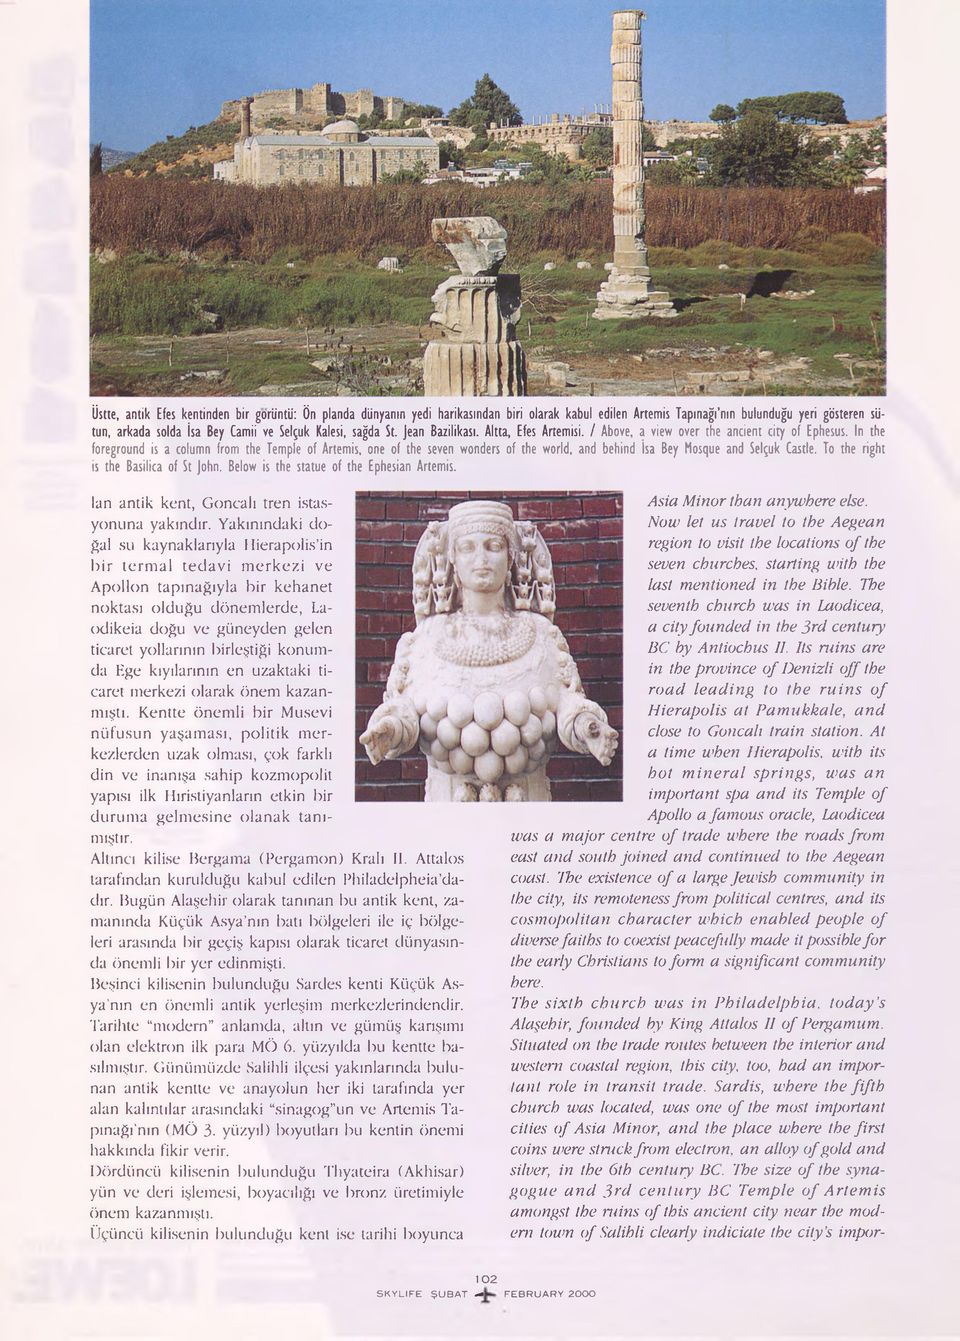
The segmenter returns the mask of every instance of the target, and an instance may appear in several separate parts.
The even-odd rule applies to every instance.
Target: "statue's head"
[[[493,593],[503,591],[507,610],[532,610],[552,619],[555,609],[552,565],[549,552],[535,524],[527,521],[516,522],[510,506],[490,500],[472,500],[452,506],[446,522],[430,522],[420,540],[414,562],[414,604],[418,621],[433,614],[448,613],[460,607],[462,592]]]
[[[455,581],[461,590],[484,592],[499,591],[505,587],[518,550],[518,535],[512,512],[507,505],[485,500],[456,505],[450,510],[447,528],[448,561],[453,566]]]

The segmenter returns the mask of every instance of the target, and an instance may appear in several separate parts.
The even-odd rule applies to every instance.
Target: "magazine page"
[[[958,14],[939,0],[673,3],[613,11],[582,0],[388,5],[208,0],[11,0],[0,7],[13,115],[3,143],[6,710],[4,1335],[18,1341],[367,1337],[921,1337],[956,1333],[955,942],[956,433],[952,425],[949,286],[930,277],[950,213],[940,208]]]

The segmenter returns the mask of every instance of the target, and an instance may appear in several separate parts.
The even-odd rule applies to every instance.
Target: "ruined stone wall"
[[[490,128],[488,138],[495,143],[510,144],[535,143],[551,153],[562,153],[575,161],[580,155],[580,145],[587,134],[599,125],[608,125],[610,121],[594,122],[566,116],[543,124]],[[658,150],[678,139],[705,139],[717,137],[720,129],[716,123],[678,120],[645,121]],[[885,128],[885,117],[869,121],[806,127],[814,138],[837,137],[844,146],[850,139],[857,137],[866,138],[873,130]]]
[[[534,124],[517,127],[498,127],[488,130],[490,141],[501,143],[535,143],[551,153],[562,152],[575,159],[580,156],[580,145],[591,131],[611,124],[609,119],[592,121],[564,116],[543,124]],[[668,143],[679,138],[704,138],[718,135],[718,126],[711,122],[702,123],[675,120],[671,121],[645,123],[653,135],[656,146],[661,149]]]
[[[868,121],[858,121],[845,124],[833,124],[822,126],[810,127],[814,138],[836,137],[844,147],[853,138],[867,139],[875,130],[886,131],[886,118],[882,117]]]
[[[581,156],[583,140],[590,131],[598,128],[601,123],[589,123],[578,121],[568,120],[536,125],[524,125],[517,127],[495,127],[488,130],[488,137],[492,143],[513,144],[534,144],[553,154],[561,154],[573,161],[578,160]]]
[[[669,120],[645,122],[652,134],[657,148],[663,148],[676,139],[687,138],[696,139],[717,137],[720,127],[715,123]],[[814,138],[837,137],[843,145],[855,137],[866,138],[876,129],[885,129],[885,118],[847,123],[803,127]]]
[[[289,117],[298,115],[303,110],[303,90],[294,88],[263,91],[254,95],[251,110],[252,123],[254,127],[275,116]],[[223,103],[219,120],[240,120],[240,99]]]
[[[263,91],[254,95],[251,111],[253,130],[262,129],[270,118],[281,116],[288,120],[294,128],[299,123],[305,128],[317,128],[332,117],[355,117],[377,113],[390,120],[399,120],[405,115],[406,102],[398,97],[377,95],[368,88],[345,93],[333,90],[329,83],[321,82],[306,89],[296,88]],[[240,120],[240,99],[223,102],[218,119],[229,121]]]
[[[442,124],[434,120],[423,118],[420,122],[420,132],[438,142],[447,141],[452,143],[461,148],[465,148],[475,137],[472,128],[466,127],[452,126],[448,124]]]
[[[656,147],[660,150],[676,139],[687,138],[710,138],[718,136],[719,128],[715,122],[697,122],[677,120],[668,120],[664,121],[646,121],[645,125],[652,136]]]

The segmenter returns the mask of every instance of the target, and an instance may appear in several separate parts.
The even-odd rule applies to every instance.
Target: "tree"
[[[442,110],[439,106],[430,104],[404,103],[404,120],[418,119],[423,118],[433,119],[442,117]]]
[[[709,114],[709,120],[719,123],[726,123],[735,120],[737,114],[735,109],[728,104],[718,103]]]
[[[103,171],[103,146],[101,142],[98,142],[92,146],[90,154],[89,170],[91,178],[101,175]]]
[[[685,185],[696,184],[700,179],[700,174],[695,153],[688,152],[677,156],[674,166],[676,170],[679,183]]]
[[[834,151],[823,166],[823,176],[825,184],[836,186],[856,186],[863,180],[867,164],[871,159],[870,151],[865,141],[860,136],[853,136],[842,149]]]
[[[647,176],[651,183],[659,185],[698,185],[702,180],[696,159],[691,153],[685,152],[673,160],[655,163],[648,169]]]
[[[866,142],[869,149],[875,160],[882,165],[886,165],[886,135],[883,129],[878,128],[871,131],[868,136]]]
[[[442,140],[438,144],[441,168],[463,168],[465,161],[465,152],[451,140]]]
[[[704,138],[698,137],[677,137],[666,144],[665,151],[677,157],[684,154],[691,154],[695,157],[703,157],[704,145]]]
[[[473,95],[450,111],[449,117],[451,124],[473,127],[477,131],[482,131],[492,123],[498,125],[502,123],[513,126],[522,124],[522,117],[517,107],[503,90],[486,73],[476,82]]]
[[[829,146],[816,143],[798,127],[783,123],[769,110],[750,109],[735,122],[724,124],[718,137],[705,143],[704,152],[709,161],[711,180],[718,184],[736,186],[795,186],[815,183],[821,175],[823,160],[829,152]]]
[[[844,124],[848,121],[843,98],[838,94],[827,92],[795,92],[786,94],[744,99],[736,106],[736,114],[741,117],[749,111],[765,111],[774,114],[778,119],[796,122],[811,122],[821,124]]]
[[[591,130],[584,138],[581,147],[583,157],[594,169],[604,169],[612,166],[613,156],[613,133],[610,127],[602,126]]]
[[[419,184],[427,174],[426,165],[419,161],[411,167],[402,167],[391,173],[385,173],[378,179],[382,185],[406,184]]]
[[[537,144],[531,144],[527,151],[527,159],[533,166],[523,179],[526,183],[534,185],[539,184],[558,185],[582,175],[574,164],[565,155],[550,153]]]

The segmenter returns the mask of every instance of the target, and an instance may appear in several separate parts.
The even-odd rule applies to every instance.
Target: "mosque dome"
[[[355,121],[347,119],[341,119],[330,124],[323,129],[324,136],[343,142],[358,142],[361,138],[360,128]]]

